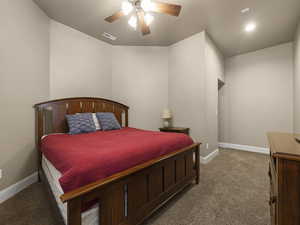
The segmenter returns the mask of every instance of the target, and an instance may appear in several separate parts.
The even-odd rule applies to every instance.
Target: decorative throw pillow
[[[93,118],[92,113],[77,113],[79,114],[70,115],[66,115],[67,120],[69,128],[69,132],[70,134],[74,134],[87,133],[96,131],[96,127]]]
[[[115,117],[116,116],[112,113],[96,113],[96,115],[100,123],[102,130],[106,131],[109,130],[114,130],[121,129],[121,127],[119,123]]]
[[[91,113],[92,115],[93,120],[95,125],[95,127],[97,131],[102,129],[101,128],[101,127],[97,118],[96,113]],[[76,113],[79,114],[83,114],[81,113]]]

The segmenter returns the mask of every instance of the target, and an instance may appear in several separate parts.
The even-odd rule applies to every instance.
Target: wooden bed
[[[199,161],[199,142],[192,145],[134,167],[82,187],[64,194],[60,197],[62,202],[68,203],[67,221],[69,225],[82,225],[81,217],[82,207],[85,203],[97,199],[100,205],[99,216],[99,225],[134,225],[141,224],[148,217],[174,196],[190,184],[194,182],[198,185],[200,172]],[[36,145],[39,156],[38,166],[40,177],[43,173],[41,166],[42,155],[40,149],[42,136],[46,134],[68,132],[65,115],[84,112],[113,112],[120,123],[124,127],[128,126],[128,113],[129,107],[125,105],[109,100],[100,98],[83,97],[79,98],[74,98],[60,99],[41,103],[34,105],[36,117]],[[127,202],[127,215],[124,214],[124,188],[126,186],[128,191]]]

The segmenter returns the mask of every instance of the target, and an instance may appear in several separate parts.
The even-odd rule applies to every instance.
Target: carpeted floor
[[[207,165],[201,165],[201,180],[200,185],[196,185],[189,188],[165,206],[144,223],[146,225],[269,225],[268,190],[269,186],[268,183],[267,170],[268,164],[266,155],[230,150],[221,150],[220,155]],[[47,193],[42,184],[34,184],[11,199],[0,205],[0,225],[63,225],[58,216],[49,203]]]

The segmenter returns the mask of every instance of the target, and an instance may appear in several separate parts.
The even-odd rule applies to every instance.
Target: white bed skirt
[[[67,203],[63,204],[59,197],[63,194],[63,191],[59,183],[59,178],[61,177],[61,173],[52,165],[50,161],[48,161],[43,155],[42,160],[42,167],[49,183],[53,194],[54,194],[55,198],[56,201],[62,216],[66,225],[67,225]],[[87,211],[82,214],[82,225],[99,225],[99,207],[100,206],[96,205],[94,207]]]

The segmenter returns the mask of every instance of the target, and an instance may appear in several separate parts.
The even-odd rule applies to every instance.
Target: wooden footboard
[[[94,199],[98,200],[100,205],[99,216],[99,225],[136,225],[141,223],[155,211],[159,208],[175,195],[181,191],[195,180],[197,184],[199,181],[199,144],[194,144],[188,147],[138,166],[134,167],[105,179],[88,185],[68,193],[61,196],[61,200],[68,203],[68,225],[82,225],[81,218],[82,206],[86,203]]]

